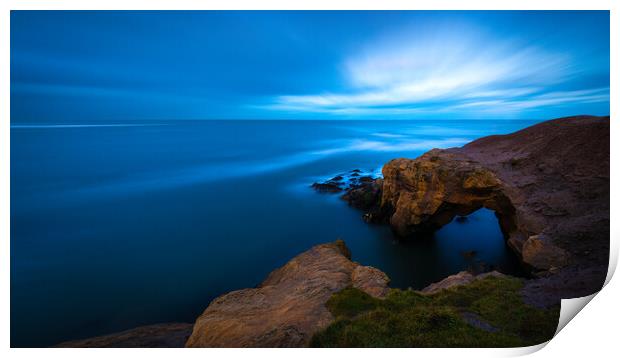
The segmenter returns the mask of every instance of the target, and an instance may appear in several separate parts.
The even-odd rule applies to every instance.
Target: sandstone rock
[[[316,246],[294,258],[282,267],[272,272],[262,284],[256,288],[234,291],[214,299],[201,316],[196,321],[193,332],[186,345],[188,347],[302,347],[308,344],[313,334],[333,322],[334,318],[324,305],[332,294],[352,285],[359,288],[376,297],[380,297],[387,292],[388,277],[380,271],[371,267],[364,267],[349,260],[350,254],[341,240],[335,242]]]
[[[353,287],[357,288],[364,291],[372,296],[379,298],[385,297],[389,290],[388,285],[390,281],[387,275],[383,272],[371,266],[357,266],[352,273],[351,279]]]
[[[404,159],[394,159],[383,167],[384,182],[381,206],[394,212],[390,218],[390,223],[398,235],[405,237],[420,232],[431,232],[450,222],[455,215],[467,215],[485,205],[508,211],[512,208],[502,207],[507,203],[500,190],[501,182],[492,172],[480,165],[444,151],[433,150],[414,160]]]

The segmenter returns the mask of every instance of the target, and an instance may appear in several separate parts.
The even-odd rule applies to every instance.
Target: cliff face
[[[213,300],[196,322],[192,334],[187,342],[186,347],[300,347],[307,346],[313,334],[333,322],[334,318],[325,305],[332,294],[351,285],[375,297],[382,297],[387,293],[389,280],[385,274],[377,269],[352,262],[348,250],[342,241],[319,245],[295,257],[282,267],[272,272],[259,287],[230,292]]]
[[[610,193],[609,170],[610,148],[609,117],[580,116],[547,121],[512,134],[485,137],[458,148],[431,151],[416,159],[394,159],[383,167],[384,180],[381,206],[398,236],[409,237],[420,231],[433,231],[451,221],[455,215],[466,215],[482,207],[494,210],[508,243],[527,265],[540,276],[549,276],[568,269],[595,272],[582,292],[593,291],[601,287],[606,272],[609,248],[609,203]]]

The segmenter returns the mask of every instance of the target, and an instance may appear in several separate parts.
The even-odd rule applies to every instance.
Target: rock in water
[[[343,191],[342,187],[342,183],[327,181],[329,182],[321,183],[314,183],[310,186],[316,190],[316,191],[326,193],[335,193]]]
[[[332,294],[349,286],[358,288],[375,297],[382,297],[387,293],[389,279],[383,272],[371,267],[362,266],[351,261],[349,251],[340,239],[333,243],[318,245],[292,259],[287,264],[271,273],[263,283],[256,288],[234,291],[214,299],[201,316],[197,320],[186,347],[303,347],[307,346],[313,334],[333,322],[334,318],[324,305]]]
[[[373,213],[377,213],[379,211],[381,199],[381,195],[382,179],[367,179],[354,185],[347,189],[346,193],[342,195],[342,199],[348,202],[348,204],[355,208]]]

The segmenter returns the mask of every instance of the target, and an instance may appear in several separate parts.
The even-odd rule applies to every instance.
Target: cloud
[[[512,112],[526,109],[553,105],[553,106],[579,103],[583,104],[590,103],[605,102],[609,100],[609,87],[598,88],[586,90],[549,92],[523,99],[501,99],[469,102],[447,107],[445,110],[452,110],[468,108],[478,108],[487,111],[499,113],[504,112]]]
[[[609,100],[608,90],[599,88],[574,91],[552,91],[548,90],[573,79],[583,70],[574,65],[570,56],[565,53],[555,53],[533,45],[523,45],[516,41],[495,39],[471,28],[454,28],[431,36],[418,36],[412,32],[386,41],[370,44],[347,59],[342,66],[343,78],[347,90],[335,93],[330,92],[302,95],[283,95],[275,97],[265,107],[271,110],[322,113],[337,115],[371,115],[382,114],[391,115],[424,114],[436,111],[463,110],[493,106],[504,106],[503,111],[512,113],[539,106],[548,106],[571,102],[603,102]]]

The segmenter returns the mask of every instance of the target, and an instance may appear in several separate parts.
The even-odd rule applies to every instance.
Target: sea
[[[273,270],[314,245],[342,239],[350,249],[354,261],[381,269],[391,278],[391,287],[420,289],[451,274],[478,266],[513,274],[519,271],[518,261],[506,245],[493,212],[482,208],[464,220],[455,220],[430,237],[413,237],[405,241],[396,239],[388,226],[364,223],[361,211],[350,207],[336,194],[317,193],[310,185],[355,169],[380,177],[383,164],[396,157],[414,158],[431,149],[454,147],[486,135],[509,133],[537,123],[533,120],[205,120],[129,121],[106,123],[84,121],[60,123],[12,123],[10,133],[10,247],[11,347],[43,347],[69,340],[102,335],[149,324],[167,322],[193,322],[215,297],[233,290],[256,286]]]

